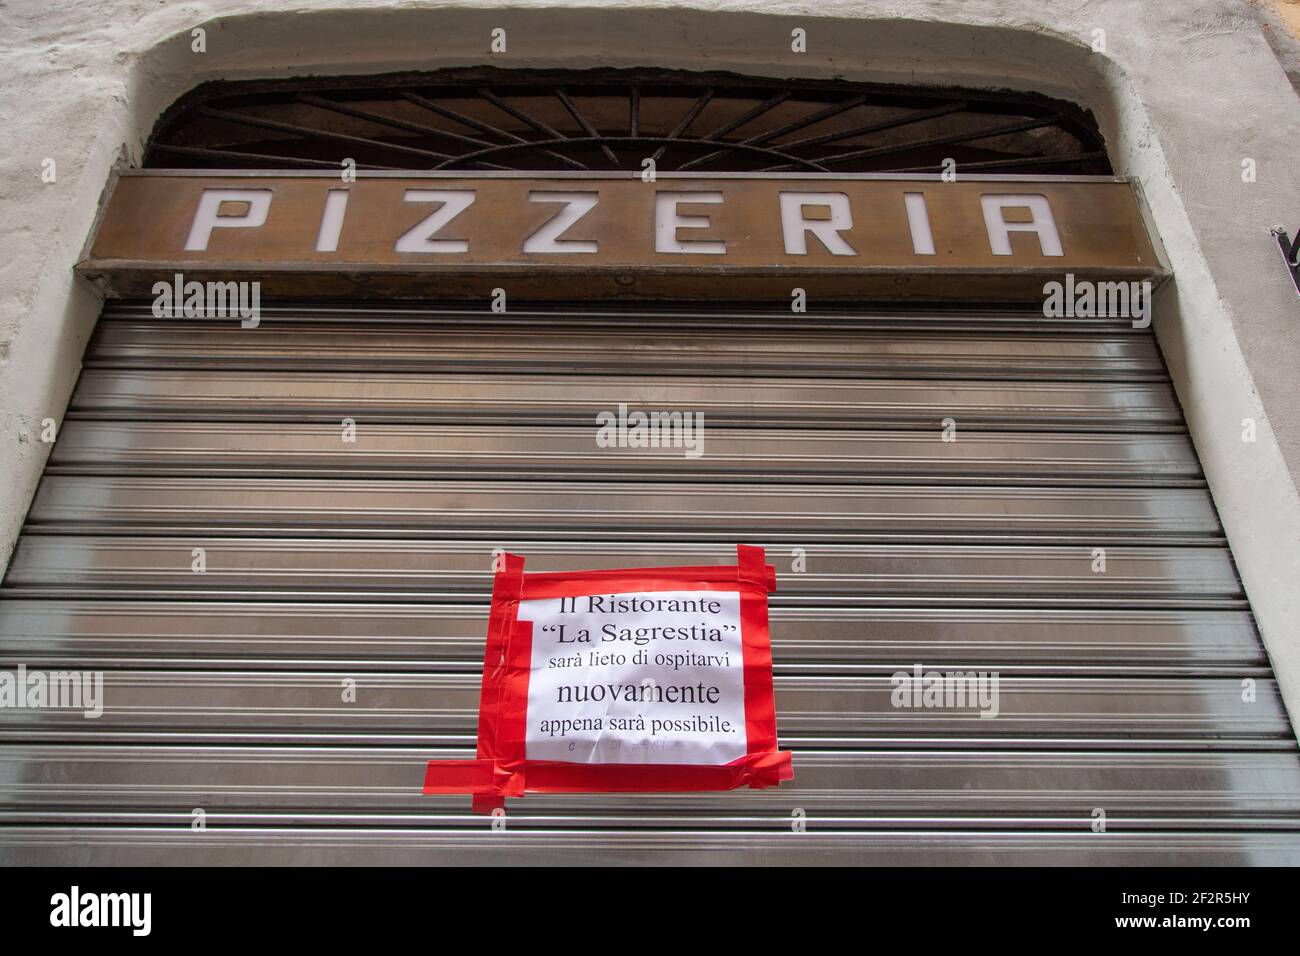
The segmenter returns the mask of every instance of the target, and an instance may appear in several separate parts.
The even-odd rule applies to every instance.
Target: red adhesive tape
[[[474,811],[488,814],[504,806],[504,799],[532,792],[686,792],[771,787],[793,778],[792,754],[778,750],[767,600],[776,586],[775,569],[766,563],[762,547],[738,545],[736,566],[678,567],[525,574],[523,557],[505,553],[494,579],[481,687],[477,755],[473,760],[433,760],[427,763],[424,794],[470,794]],[[529,759],[528,752],[530,678],[533,672],[533,621],[519,619],[521,602],[572,599],[576,609],[578,599],[666,591],[733,592],[737,593],[745,739],[743,756],[724,762],[602,762],[595,751],[601,746],[619,741],[614,737],[598,739],[586,760]],[[633,685],[612,683],[588,685],[635,694]],[[642,684],[642,697],[661,693]],[[670,733],[663,744],[680,744]]]

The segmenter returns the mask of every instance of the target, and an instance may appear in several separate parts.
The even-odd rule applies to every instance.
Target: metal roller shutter
[[[6,578],[0,603],[0,667],[105,669],[106,713],[96,721],[63,712],[0,710],[0,860],[7,862],[452,862],[1281,863],[1300,854],[1300,766],[1294,738],[1153,336],[1122,324],[1000,312],[870,312],[801,316],[736,309],[558,309],[501,315],[395,306],[265,308],[261,328],[155,318],[129,302],[107,309]],[[777,790],[712,794],[531,796],[511,808],[505,833],[492,833],[463,798],[420,796],[424,761],[472,747],[492,549],[518,549],[536,570],[728,561],[737,541],[767,545],[781,582],[771,604],[781,746],[795,750],[796,781]],[[1002,715],[892,708],[890,674],[914,666],[999,671]],[[594,447],[595,414],[620,405],[704,411],[706,454]],[[356,419],[357,442],[341,442],[341,419]],[[342,702],[342,679],[357,680],[357,702]],[[943,419],[956,420],[957,442],[940,440]],[[192,572],[193,548],[205,548],[207,572]],[[806,572],[789,571],[794,548],[806,552]],[[807,833],[790,832],[795,810],[807,813]],[[191,831],[193,809],[207,812],[207,831]],[[1106,810],[1107,833],[1091,831],[1096,808]],[[1106,572],[1093,571],[1095,548],[1106,549]],[[1243,701],[1242,679],[1255,680],[1256,700]]]

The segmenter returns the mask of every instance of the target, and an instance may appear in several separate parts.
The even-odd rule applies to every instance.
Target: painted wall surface
[[[1140,181],[1177,278],[1158,297],[1156,328],[1293,717],[1300,712],[1300,306],[1267,232],[1272,224],[1300,229],[1300,175],[1293,158],[1300,135],[1300,103],[1255,7],[1242,0],[691,0],[554,4],[524,0],[501,3],[356,0],[101,0],[11,0],[0,9],[0,115],[6,135],[0,190],[0,561],[6,562],[50,446],[41,441],[41,420],[61,417],[100,303],[71,277],[114,163],[136,163],[154,120],[175,99],[204,80],[425,69],[486,63],[516,67],[657,66],[791,76],[1035,90],[1080,103],[1097,114],[1117,171]],[[507,29],[507,53],[489,55],[490,30]],[[792,28],[807,30],[808,52],[790,52]],[[192,51],[191,29],[206,29],[206,53]],[[1244,419],[1257,422],[1257,441],[1242,441]],[[55,161],[57,180],[40,178],[47,158]],[[1242,181],[1246,160],[1254,162],[1255,181]]]

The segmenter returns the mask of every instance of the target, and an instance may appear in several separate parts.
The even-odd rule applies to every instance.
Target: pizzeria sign
[[[118,176],[78,272],[112,296],[147,295],[155,282],[180,272],[190,279],[261,280],[264,294],[478,296],[499,287],[526,298],[572,298],[587,294],[756,298],[789,295],[792,285],[839,298],[871,295],[1041,298],[1043,283],[1064,276],[1113,280],[1162,279],[1165,274],[1133,183],[1114,177],[971,177],[948,183],[937,177],[867,176],[660,175],[653,183],[632,175],[518,175],[360,174],[348,183],[337,175],[138,170]]]

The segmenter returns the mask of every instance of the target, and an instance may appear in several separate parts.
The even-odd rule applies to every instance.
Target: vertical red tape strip
[[[505,805],[500,793],[498,739],[500,719],[498,707],[507,672],[510,636],[515,625],[523,578],[524,558],[507,553],[502,556],[503,564],[494,579],[481,684],[476,761],[430,761],[426,769],[424,793],[473,792],[473,811],[487,814]]]
[[[522,557],[506,553],[502,570],[495,575],[481,686],[477,756],[481,759],[497,760],[498,704],[508,665],[507,656],[510,636],[515,624],[522,585],[524,561]]]
[[[495,577],[485,654],[480,700],[478,755],[481,760],[489,760],[493,763],[492,794],[476,794],[471,802],[475,813],[489,813],[504,806],[501,790],[507,779],[500,766],[501,707],[507,684],[511,637],[516,624],[519,598],[522,589],[524,558],[505,552],[503,568]]]
[[[744,664],[744,697],[748,751],[750,755],[773,752],[777,745],[767,602],[767,595],[775,586],[775,569],[765,564],[765,551],[759,547],[738,544],[737,569]]]
[[[507,653],[506,668],[501,685],[498,708],[497,745],[498,788],[505,796],[522,796],[525,788],[526,746],[529,683],[531,674],[532,654],[532,622],[515,620]]]

